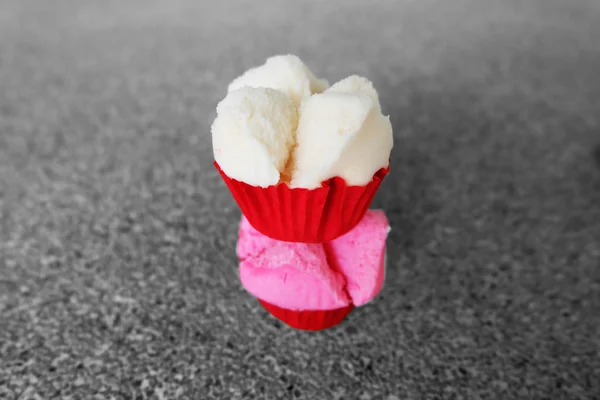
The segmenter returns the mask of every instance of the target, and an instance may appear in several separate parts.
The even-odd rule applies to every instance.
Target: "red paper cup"
[[[335,177],[324,182],[321,187],[315,189],[291,188],[286,184],[282,183],[264,188],[251,185],[228,177],[215,161],[214,165],[221,175],[241,210],[253,227],[266,236],[281,241],[311,243],[320,243],[333,240],[349,231],[358,224],[368,209],[381,182],[389,171],[389,167],[380,169],[369,183],[363,186],[348,186],[343,178]]]
[[[329,310],[293,310],[282,308],[262,300],[258,299],[260,303],[269,313],[289,326],[296,329],[314,331],[323,330],[337,325],[342,322],[345,318],[353,309],[355,305],[351,304],[345,307]]]

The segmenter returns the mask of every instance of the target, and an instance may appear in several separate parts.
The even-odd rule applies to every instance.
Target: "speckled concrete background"
[[[600,2],[593,0],[465,0],[284,2],[114,1],[0,1],[0,399],[230,399],[253,398],[356,399],[600,399]],[[387,210],[393,226],[389,244],[390,267],[385,288],[377,300],[354,312],[341,327],[317,334],[290,330],[267,315],[238,283],[234,250],[239,212],[212,165],[209,126],[228,82],[246,69],[282,51],[299,54],[318,73],[332,81],[355,72],[373,78],[396,129],[392,169],[373,205]]]

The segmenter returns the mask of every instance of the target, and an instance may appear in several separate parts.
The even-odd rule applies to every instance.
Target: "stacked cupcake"
[[[393,145],[392,128],[388,117],[382,114],[377,93],[370,81],[358,76],[348,77],[329,87],[327,81],[319,79],[294,55],[270,57],[264,65],[249,70],[230,84],[227,96],[219,103],[212,131],[215,165],[242,211],[237,252],[240,259],[240,277],[243,285],[275,317],[297,329],[318,330],[337,325],[355,307],[366,303],[376,295],[383,286],[385,243],[389,228],[384,212],[368,210],[377,189],[389,170],[389,156]]]

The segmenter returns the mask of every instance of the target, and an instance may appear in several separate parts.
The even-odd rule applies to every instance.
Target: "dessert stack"
[[[240,260],[239,273],[242,284],[272,315],[292,327],[307,330],[321,330],[337,325],[357,306],[363,305],[376,296],[384,283],[386,238],[390,228],[384,211],[368,209],[382,180],[389,173],[389,157],[394,142],[389,117],[382,115],[377,92],[369,80],[358,76],[350,76],[330,86],[326,80],[318,79],[298,57],[291,55],[269,57],[263,65],[251,69],[230,83],[227,96],[217,105],[217,116],[212,126],[212,136],[215,165],[243,213],[236,252]]]

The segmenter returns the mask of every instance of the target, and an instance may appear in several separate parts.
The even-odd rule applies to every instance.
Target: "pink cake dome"
[[[289,243],[275,240],[263,235],[251,226],[246,218],[242,218],[237,249],[238,255],[241,260],[239,272],[241,281],[246,290],[258,298],[261,304],[278,319],[295,328],[309,330],[319,330],[338,325],[355,306],[363,305],[375,297],[382,287],[384,279],[384,265],[385,243],[390,226],[383,212],[370,210],[354,229],[336,240],[322,244]]]

